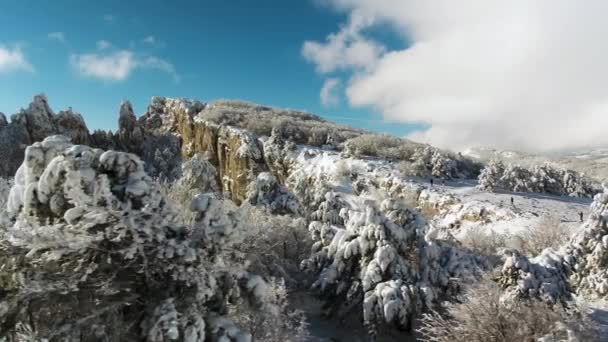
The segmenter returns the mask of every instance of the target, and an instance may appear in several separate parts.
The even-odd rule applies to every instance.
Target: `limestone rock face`
[[[219,174],[222,184],[222,190],[229,195],[235,202],[240,203],[247,198],[247,186],[254,175],[260,172],[263,166],[262,150],[259,143],[255,137],[246,131],[227,126],[220,128],[217,148],[218,154]]]
[[[153,148],[155,156],[151,157],[152,151],[143,151],[145,163],[179,166],[179,161],[169,159],[181,156],[181,159],[186,160],[196,155],[204,155],[218,171],[218,182],[221,186],[221,191],[238,204],[247,198],[247,185],[254,176],[265,169],[262,148],[256,137],[245,131],[228,126],[215,124],[199,119],[197,116],[207,105],[195,100],[154,97],[146,113],[139,119],[139,125],[143,128],[146,135],[146,148],[153,146],[160,146],[159,141],[164,140],[163,146],[171,146],[165,155],[169,160],[160,161],[165,157],[159,155],[157,147]]]

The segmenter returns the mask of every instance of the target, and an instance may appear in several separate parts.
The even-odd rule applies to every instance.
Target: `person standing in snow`
[[[514,198],[512,197],[511,196],[510,200],[512,207],[514,204]]]
[[[430,178],[430,184],[432,187],[434,183],[434,179],[432,178]]]
[[[579,215],[581,224],[583,221],[583,214],[584,216],[583,212],[580,212]]]

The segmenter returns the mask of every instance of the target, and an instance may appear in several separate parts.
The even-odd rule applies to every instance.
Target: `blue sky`
[[[134,1],[95,1],[59,0],[55,1],[1,0],[0,5],[0,49],[19,54],[23,59],[21,67],[1,69],[2,57],[0,53],[0,111],[10,115],[27,105],[35,93],[46,93],[55,112],[70,106],[84,115],[90,128],[115,129],[119,104],[124,99],[131,100],[138,114],[143,113],[151,96],[188,97],[207,101],[220,98],[241,99],[268,105],[306,110],[332,120],[359,127],[402,136],[421,126],[387,122],[371,108],[352,108],[341,95],[338,102],[329,106],[321,104],[320,92],[325,80],[302,55],[302,43],[308,40],[324,41],[326,36],[339,28],[347,15],[321,7],[315,1],[247,0],[164,1],[160,0]],[[387,29],[369,33],[391,48],[405,44]],[[89,64],[110,56],[123,56],[125,65],[99,69]]]

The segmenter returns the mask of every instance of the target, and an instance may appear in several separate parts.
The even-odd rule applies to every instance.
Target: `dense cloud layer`
[[[465,1],[432,0],[324,0],[331,8],[349,13],[350,19],[339,31],[328,36],[326,42],[304,42],[303,55],[316,65],[318,72],[329,75],[333,72],[346,69],[353,73],[345,91],[351,105],[358,106],[372,106],[381,111],[387,119],[431,124],[430,130],[413,134],[412,138],[446,147],[461,148],[472,145],[486,145],[533,150],[544,150],[586,147],[608,144],[608,136],[602,132],[608,121],[608,47],[603,43],[608,29],[604,16],[608,9],[608,2],[597,0],[578,2],[566,0],[541,0],[532,2],[524,0],[502,1],[475,0]],[[388,24],[410,43],[407,49],[390,51],[366,35],[366,29],[379,24]],[[355,53],[360,49],[366,53]]]

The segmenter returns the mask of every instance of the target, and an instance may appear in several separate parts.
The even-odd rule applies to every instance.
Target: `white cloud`
[[[109,53],[100,53],[74,54],[70,56],[70,63],[72,67],[79,75],[87,77],[99,79],[105,81],[124,81],[137,69],[152,69],[162,71],[172,76],[175,81],[179,81],[179,77],[171,63],[157,57],[151,56],[140,56],[132,51],[128,50],[121,50]]]
[[[156,43],[156,38],[153,36],[151,35],[146,37],[141,41],[146,44],[153,45]]]
[[[7,72],[18,71],[22,71],[33,72],[34,68],[26,58],[22,51],[20,47],[17,46],[12,48],[0,45],[0,73]]]
[[[603,132],[608,124],[608,46],[603,43],[608,32],[608,22],[604,18],[608,8],[608,2],[601,0],[578,2],[567,0],[510,1],[482,0],[453,1],[449,0],[324,0],[336,8],[353,16],[373,18],[374,22],[389,25],[412,44],[406,49],[381,52],[376,59],[363,58],[371,62],[348,63],[318,56],[336,55],[344,57],[343,53],[329,53],[337,45],[342,52],[350,48],[353,40],[335,44],[351,24],[347,24],[325,42],[304,42],[303,55],[316,64],[319,71],[328,72],[348,68],[352,73],[346,91],[350,103],[355,106],[371,106],[378,109],[387,119],[430,124],[430,130],[413,134],[413,138],[446,147],[462,148],[471,145],[486,145],[533,150],[561,149],[608,145],[608,135]],[[365,34],[369,26],[361,25],[347,35],[374,44]],[[317,59],[306,55],[311,46],[324,53],[313,54]]]
[[[341,83],[339,78],[329,78],[325,80],[320,92],[320,97],[321,103],[325,106],[334,106],[338,104],[340,100],[339,93],[338,94]]]
[[[343,26],[340,31],[329,35],[325,42],[307,41],[303,44],[302,53],[307,60],[316,64],[318,73],[329,73],[338,70],[352,68],[367,68],[373,66],[384,50],[383,46],[371,40],[365,38],[361,35],[360,31],[372,25],[374,20],[353,13],[347,25]]]
[[[97,49],[102,50],[104,50],[110,48],[112,46],[111,43],[105,40],[100,40],[96,42]]]
[[[57,42],[65,43],[66,40],[65,35],[63,32],[51,32],[47,34],[47,38],[50,40],[59,41]]]
[[[140,60],[138,66],[142,68],[153,69],[159,70],[164,72],[172,76],[175,82],[180,82],[180,76],[176,71],[174,65],[160,58],[152,56],[148,56]]]

